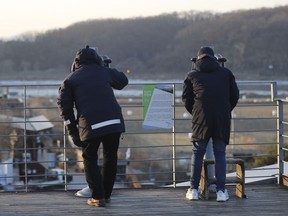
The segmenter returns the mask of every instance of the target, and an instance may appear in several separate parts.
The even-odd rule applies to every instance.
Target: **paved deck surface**
[[[287,215],[288,209],[288,188],[278,186],[273,184],[267,185],[246,185],[246,191],[247,199],[243,199],[237,198],[234,194],[234,186],[229,186],[228,189],[230,196],[229,202],[221,203],[216,202],[214,198],[207,200],[189,201],[185,199],[186,188],[183,187],[174,189],[170,188],[144,189],[115,189],[112,197],[111,204],[104,208],[91,207],[86,204],[86,198],[79,198],[74,196],[74,191],[48,191],[36,192],[0,193],[0,215],[11,216],[27,216],[52,216],[63,215],[70,216],[74,215],[81,216],[94,215],[125,216],[130,215],[137,216],[163,215],[167,216],[169,215],[178,216],[189,215],[194,216],[219,215],[223,216],[230,215],[239,215],[252,216],[259,215],[263,216],[270,215]]]

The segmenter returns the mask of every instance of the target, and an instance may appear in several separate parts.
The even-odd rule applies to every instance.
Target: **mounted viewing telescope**
[[[218,53],[214,55],[214,56],[218,62],[223,67],[225,66],[225,62],[228,60],[222,56],[222,55]],[[191,59],[192,63],[192,69],[195,69],[195,64],[197,59],[198,58],[194,57]]]

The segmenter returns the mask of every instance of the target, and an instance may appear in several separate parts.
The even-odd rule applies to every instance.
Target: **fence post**
[[[277,156],[278,174],[277,183],[280,185],[284,184],[283,183],[283,179],[282,177],[284,169],[283,164],[284,154],[283,149],[284,145],[283,130],[284,132],[283,125],[283,101],[281,100],[277,100]]]
[[[172,87],[173,95],[173,99],[172,103],[173,109],[173,120],[172,137],[172,158],[173,156],[172,162],[173,172],[172,170],[173,176],[173,187],[176,188],[176,143],[175,138],[176,140],[175,135],[175,83],[173,83]]]
[[[275,101],[278,97],[277,86],[277,82],[271,82],[270,85],[271,97],[271,101]]]
[[[27,108],[27,87],[25,84],[24,89],[24,121],[24,129],[23,134],[24,140],[24,170],[25,174],[24,178],[25,184],[25,192],[28,192],[28,174],[27,157],[27,112],[26,114]]]
[[[63,155],[64,159],[63,157],[64,162],[63,160],[64,168],[64,189],[65,191],[69,190],[67,188],[67,162],[66,158],[68,157],[66,157],[67,153],[66,149],[67,147],[67,133],[65,123],[63,125],[64,138],[63,136],[63,153],[64,157]]]

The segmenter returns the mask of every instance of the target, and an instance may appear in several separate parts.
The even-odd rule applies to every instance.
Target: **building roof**
[[[20,129],[25,129],[29,131],[36,131],[34,132],[50,129],[54,127],[54,125],[43,115],[41,115],[29,118],[24,119],[26,118],[7,116],[1,115],[1,119],[5,119],[6,121],[11,122],[12,127]]]

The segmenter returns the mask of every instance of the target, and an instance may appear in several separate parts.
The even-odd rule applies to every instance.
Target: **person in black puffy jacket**
[[[213,148],[215,159],[215,171],[217,182],[217,201],[225,201],[229,198],[226,188],[225,190],[226,172],[226,147],[229,143],[230,131],[231,112],[238,103],[239,95],[239,90],[234,76],[230,70],[224,67],[221,67],[214,56],[214,52],[212,48],[208,47],[202,47],[197,54],[197,59],[195,65],[195,69],[188,73],[183,83],[182,100],[186,109],[192,116],[192,151],[191,186],[186,194],[186,198],[190,200],[198,200],[198,190],[201,172],[203,158],[205,154],[208,143],[211,137],[213,144]]]
[[[117,168],[117,154],[121,133],[125,132],[125,126],[121,108],[116,99],[114,94],[113,89],[122,90],[128,83],[128,79],[124,73],[108,67],[104,67],[102,59],[94,49],[87,46],[85,48],[78,50],[72,66],[72,71],[63,81],[59,89],[58,100],[57,102],[60,114],[64,121],[68,132],[72,139],[75,145],[82,148],[82,154],[84,162],[84,167],[87,183],[92,192],[92,197],[86,202],[90,205],[101,207],[105,206],[105,202],[110,201],[110,197],[112,192],[116,176]],[[103,162],[101,171],[98,166],[98,150],[101,142],[103,146]],[[76,117],[74,113],[74,107],[76,110]]]

